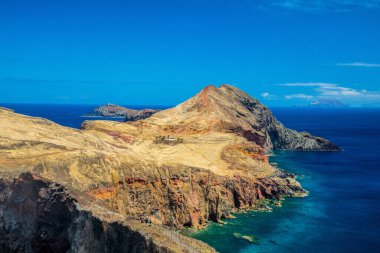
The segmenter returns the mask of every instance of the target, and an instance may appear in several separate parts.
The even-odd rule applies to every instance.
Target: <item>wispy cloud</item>
[[[317,87],[332,86],[336,86],[338,85],[329,83],[311,82],[296,82],[294,83],[289,83],[277,84],[280,86],[298,87]]]
[[[354,62],[350,63],[338,63],[335,65],[340,66],[358,67],[380,67],[380,64],[371,63],[357,62]]]
[[[376,102],[380,101],[380,91],[369,91],[365,89],[357,89],[337,84],[332,83],[310,82],[302,83],[298,82],[296,83],[289,83],[279,84],[279,86],[296,87],[308,87],[313,88],[312,91],[316,92],[316,95],[314,96],[302,94],[298,94],[286,95],[285,98],[288,99],[298,98],[301,99],[310,99],[314,98],[321,99],[337,99],[348,102],[363,103],[376,101]]]
[[[265,99],[269,99],[267,100],[272,99],[276,99],[279,97],[276,95],[271,94],[268,92],[264,92],[260,94],[262,98],[263,97]]]
[[[368,9],[373,8],[380,8],[380,0],[272,0],[270,1],[262,1],[264,6],[269,6],[292,10],[313,12],[314,11],[331,11],[338,12],[349,11],[356,8],[364,8]]]
[[[305,94],[292,94],[288,95],[285,95],[285,99],[304,99],[309,100],[314,98],[314,96]]]
[[[90,98],[90,96],[88,95],[81,95],[75,96],[72,95],[68,96],[57,96],[56,98],[60,100],[89,100]]]
[[[359,95],[367,93],[367,91],[365,90],[358,90],[351,88],[338,86],[334,84],[335,85],[329,86],[323,86],[318,88],[317,91],[319,91],[322,96],[359,96]]]

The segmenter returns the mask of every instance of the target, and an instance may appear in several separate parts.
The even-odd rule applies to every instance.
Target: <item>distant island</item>
[[[121,106],[110,103],[96,108],[92,111],[82,116],[85,117],[106,117],[121,118],[125,118],[125,121],[131,121],[148,118],[148,117],[161,110],[157,109],[143,109],[139,110],[131,109]]]
[[[347,106],[340,101],[335,99],[319,99],[321,100],[316,100],[311,102],[308,106],[308,107],[313,108],[346,108]]]
[[[81,130],[61,126],[49,120],[18,114],[8,110],[0,109],[1,130],[0,135],[0,230],[0,244],[6,252],[190,252],[212,253],[216,251],[204,243],[180,234],[175,230],[190,227],[200,230],[212,221],[222,223],[224,219],[231,218],[233,213],[246,210],[269,210],[274,206],[279,206],[284,196],[301,197],[308,195],[295,176],[270,164],[267,155],[274,150],[320,151],[339,151],[339,147],[324,138],[286,128],[273,115],[269,108],[239,89],[230,85],[209,86],[203,89],[195,96],[173,108],[158,112],[148,118],[136,121],[122,122],[93,120],[85,121]],[[112,105],[108,105],[97,110],[97,115],[125,115],[131,118],[143,115],[143,111],[132,110]],[[237,232],[235,236],[254,243],[254,238]]]

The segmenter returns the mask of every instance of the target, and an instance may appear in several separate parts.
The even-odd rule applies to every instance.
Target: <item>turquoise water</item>
[[[283,207],[274,208],[273,212],[254,212],[236,215],[236,219],[227,220],[225,225],[213,224],[192,236],[208,243],[222,253],[233,252],[256,252],[302,253],[337,252],[341,253],[360,252],[380,252],[380,109],[357,109],[325,110],[290,108],[273,108],[274,115],[286,126],[298,130],[304,130],[331,140],[343,148],[343,152],[276,152],[270,159],[272,163],[277,163],[279,167],[297,174],[300,182],[311,194],[306,198],[288,198],[283,203]],[[85,105],[42,105],[2,104],[24,114],[44,117],[63,125],[79,128],[83,120],[88,119],[80,117],[97,106]],[[254,236],[257,240],[257,244],[250,243],[235,234]]]
[[[318,135],[331,139],[343,148],[343,152],[277,152],[270,158],[271,162],[276,163],[282,168],[297,174],[300,182],[311,194],[306,198],[288,198],[283,202],[283,206],[275,208],[272,212],[253,212],[236,215],[236,219],[227,220],[225,225],[212,224],[207,228],[191,236],[206,242],[221,252],[309,252],[380,252],[380,110],[351,109],[338,111],[314,110],[278,109],[273,112],[287,126],[300,130],[306,130]],[[235,233],[252,236],[257,240],[257,245],[238,237]]]
[[[282,168],[289,167],[287,170],[301,174],[298,179],[303,185],[306,190],[313,190],[307,198],[288,198],[282,203],[282,207],[274,207],[273,212],[250,212],[242,214],[237,214],[235,219],[226,220],[226,224],[222,225],[214,223],[207,228],[192,235],[192,237],[199,239],[208,243],[221,252],[292,252],[296,251],[301,252],[308,246],[309,241],[322,236],[319,231],[315,230],[319,223],[326,218],[326,207],[323,203],[322,199],[330,198],[329,194],[323,186],[323,180],[316,175],[306,171],[290,169],[300,165],[293,161],[295,154],[287,154],[282,152],[271,158],[271,162],[277,162]],[[235,233],[252,236],[257,240],[257,245],[237,237]]]

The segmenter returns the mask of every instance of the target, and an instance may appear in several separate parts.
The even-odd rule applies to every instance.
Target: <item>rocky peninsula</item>
[[[173,229],[188,227],[201,228],[211,221],[218,222],[237,211],[259,209],[262,200],[278,200],[283,196],[304,196],[306,192],[292,175],[269,164],[267,154],[273,150],[322,151],[339,151],[338,147],[325,139],[286,128],[274,117],[268,108],[244,92],[230,85],[222,85],[221,87],[207,86],[195,96],[173,108],[158,112],[147,118],[131,122],[86,121],[81,130],[61,126],[45,119],[26,116],[0,108],[0,250],[7,252],[213,252],[212,248],[201,242],[181,235]]]
[[[161,110],[155,109],[144,109],[140,110],[130,109],[122,106],[111,104],[108,104],[101,106],[94,109],[95,110],[84,115],[84,117],[109,117],[124,118],[126,122],[127,121],[131,121],[148,118],[148,117]]]

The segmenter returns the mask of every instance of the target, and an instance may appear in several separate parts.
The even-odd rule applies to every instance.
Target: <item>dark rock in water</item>
[[[148,109],[136,110],[112,104],[106,104],[108,105],[101,106],[95,109],[94,111],[83,116],[88,117],[116,117],[125,118],[126,121],[131,121],[148,118],[149,117],[153,114],[159,111],[158,109]]]
[[[233,234],[235,238],[239,238],[244,240],[250,243],[257,244],[257,245],[259,244],[256,238],[252,235],[243,235],[239,233],[233,233]]]
[[[276,241],[272,240],[270,240],[268,241],[274,245],[279,246],[279,245]]]

